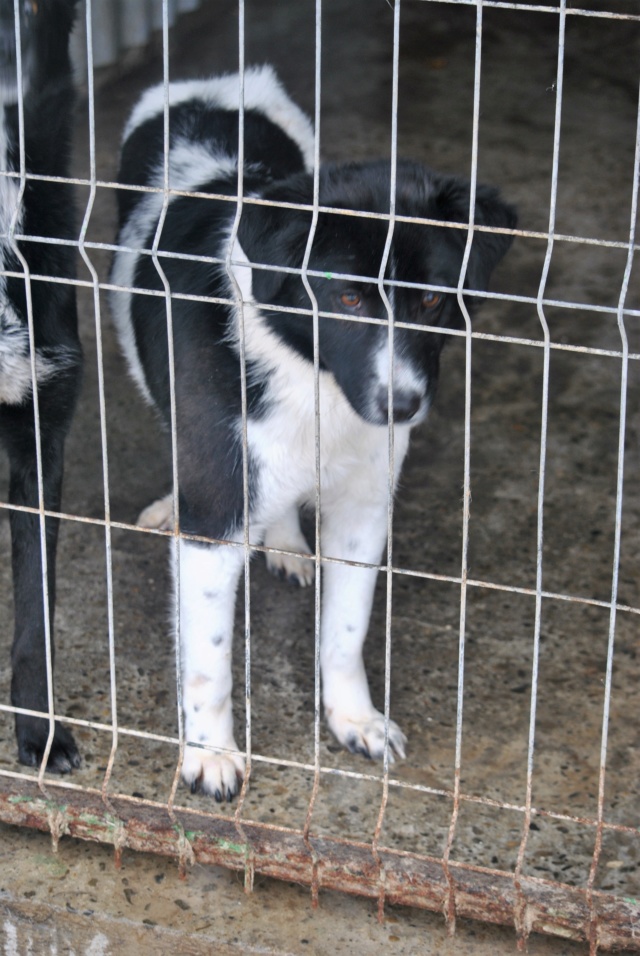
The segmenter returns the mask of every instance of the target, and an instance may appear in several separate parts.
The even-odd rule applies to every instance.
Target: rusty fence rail
[[[5,779],[0,794],[0,821],[50,832],[55,846],[60,838],[68,836],[114,846],[116,866],[124,849],[159,854],[176,859],[185,873],[192,863],[220,865],[244,873],[245,887],[250,892],[256,874],[310,886],[314,901],[321,890],[335,890],[376,900],[381,916],[385,903],[419,907],[445,915],[453,932],[456,917],[513,926],[523,942],[533,932],[549,934],[576,941],[593,941],[602,951],[640,951],[639,901],[527,876],[515,881],[513,873],[389,849],[347,839],[314,836],[298,830],[200,812],[175,806],[170,814],[167,806],[121,796],[104,797],[101,791],[48,784],[44,793],[35,781]]]

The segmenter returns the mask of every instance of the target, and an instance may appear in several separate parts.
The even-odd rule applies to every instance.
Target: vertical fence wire
[[[228,245],[225,269],[235,296],[238,320],[241,397],[242,471],[243,506],[244,604],[245,745],[246,767],[234,817],[239,834],[242,840],[241,816],[251,776],[252,765],[251,660],[250,565],[251,552],[250,535],[247,384],[245,310],[242,292],[231,267],[232,255],[236,242],[243,210],[245,139],[245,11],[244,0],[238,0],[238,53],[239,73],[237,189],[235,215]],[[245,892],[253,889],[253,867],[249,850],[245,857]]]
[[[633,182],[632,187],[628,253],[618,303],[617,323],[621,342],[622,353],[620,373],[620,393],[614,541],[612,568],[611,599],[602,722],[598,791],[596,836],[587,887],[591,911],[589,938],[591,956],[596,953],[598,946],[598,921],[593,904],[593,890],[602,847],[604,815],[604,799],[613,670],[613,660],[616,631],[622,525],[628,381],[629,361],[629,345],[624,316],[624,307],[628,292],[634,257],[640,178],[640,94],[637,116]]]
[[[163,288],[165,306],[169,380],[173,521],[172,559],[173,563],[175,588],[173,598],[173,606],[175,618],[175,653],[179,755],[167,805],[169,814],[173,816],[173,808],[183,762],[186,743],[184,733],[181,652],[181,588],[180,571],[181,567],[179,521],[179,470],[176,401],[175,357],[173,331],[173,312],[170,284],[158,257],[159,246],[170,199],[170,122],[169,21],[167,0],[162,0],[162,75],[163,97],[163,134],[162,206],[153,239],[151,255],[153,263]]]
[[[301,268],[301,279],[311,304],[312,333],[313,338],[314,420],[314,533],[315,537],[314,620],[314,736],[313,752],[314,760],[313,783],[303,829],[304,839],[312,860],[313,874],[311,893],[313,906],[318,905],[318,861],[309,840],[309,835],[320,784],[321,654],[321,632],[320,628],[322,561],[321,512],[322,499],[321,478],[321,400],[320,377],[319,312],[318,302],[309,279],[309,264],[319,218],[320,154],[321,132],[322,48],[322,0],[315,0],[315,10],[314,111],[314,140],[312,216]]]
[[[538,292],[537,312],[544,339],[539,465],[537,507],[536,551],[536,587],[529,731],[528,740],[525,806],[522,833],[515,872],[515,885],[520,897],[516,904],[514,915],[515,927],[519,937],[519,947],[525,946],[527,932],[525,916],[526,906],[521,887],[521,880],[531,821],[532,793],[539,670],[544,550],[544,508],[548,423],[548,407],[550,372],[550,332],[543,303],[554,248],[563,97],[565,37],[566,33],[566,0],[561,0],[559,12],[558,50],[555,90],[556,101],[555,108],[551,187],[549,206],[548,239]]]
[[[465,395],[462,545],[460,587],[460,606],[455,749],[454,770],[453,807],[443,858],[443,865],[449,891],[445,914],[451,933],[455,932],[455,893],[449,865],[460,807],[462,751],[462,732],[464,695],[468,566],[469,531],[471,496],[471,373],[472,351],[471,319],[463,294],[465,280],[474,236],[475,206],[477,182],[483,25],[483,0],[477,0],[476,15],[471,165],[469,193],[469,225],[457,290],[457,300],[465,325]]]
[[[112,550],[109,471],[104,373],[102,324],[99,275],[86,249],[86,237],[95,202],[97,189],[96,154],[95,105],[93,54],[92,0],[86,0],[86,29],[88,102],[90,181],[90,191],[79,235],[78,249],[90,274],[93,288],[93,302],[95,325],[101,452],[104,493],[103,500],[105,519],[104,529],[107,596],[107,621],[108,629],[112,744],[103,780],[102,790],[105,800],[118,746],[118,719],[115,651]]]
[[[378,919],[383,920],[385,892],[384,867],[378,852],[378,847],[388,800],[390,748],[389,740],[392,610],[393,578],[393,525],[395,482],[395,435],[393,399],[394,385],[394,310],[385,286],[385,282],[396,223],[397,178],[399,53],[401,0],[394,0],[393,13],[393,37],[390,162],[389,187],[389,222],[377,281],[378,291],[387,313],[387,338],[389,374],[387,393],[388,411],[387,415],[388,451],[386,561],[385,658],[384,681],[384,740],[382,794],[380,807],[372,842],[372,850],[379,867]]]

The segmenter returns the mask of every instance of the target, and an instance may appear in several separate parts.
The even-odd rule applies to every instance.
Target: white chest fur
[[[320,371],[317,415],[313,368],[289,349],[287,361],[271,372],[268,394],[269,412],[259,421],[249,419],[247,429],[248,445],[251,454],[260,467],[259,509],[268,525],[270,514],[291,502],[313,502],[318,471],[323,509],[329,505],[335,495],[345,495],[345,486],[354,485],[365,499],[380,497],[389,485],[389,437],[386,427],[368,424],[352,409],[330,373]],[[410,429],[407,425],[394,429],[394,486],[407,450]]]

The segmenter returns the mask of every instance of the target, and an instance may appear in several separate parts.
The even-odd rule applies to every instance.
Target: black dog
[[[240,353],[245,342],[249,542],[293,553],[269,555],[272,569],[308,584],[314,569],[298,521],[298,507],[314,500],[316,411],[319,415],[322,576],[321,659],[325,715],[335,736],[350,749],[377,758],[384,754],[384,719],[371,702],[362,656],[379,560],[387,538],[388,489],[396,485],[413,426],[424,419],[436,386],[444,329],[462,322],[456,293],[468,230],[397,221],[380,283],[389,223],[383,219],[346,214],[344,209],[386,215],[390,207],[390,167],[384,162],[322,167],[320,174],[320,207],[309,262],[309,282],[318,310],[319,410],[315,403],[312,303],[301,274],[312,218],[312,190],[313,135],[308,120],[288,98],[269,68],[245,74],[244,195],[291,206],[244,203],[235,246],[229,247],[236,213],[239,81],[236,75],[171,85],[169,184],[174,191],[216,193],[220,199],[171,196],[162,225],[158,260],[169,282],[172,300],[181,531],[215,539],[210,545],[179,538],[180,634],[187,748],[181,774],[187,783],[220,799],[233,799],[245,769],[234,735],[231,702],[231,649],[235,593],[244,562],[243,434]],[[119,244],[130,250],[151,250],[163,206],[163,90],[159,87],[145,93],[126,127],[119,182],[157,191],[121,190]],[[170,422],[169,359],[165,296],[114,292],[113,310],[130,368],[144,394]],[[433,173],[416,163],[398,164],[396,216],[459,223],[469,222],[469,184]],[[485,291],[491,271],[510,245],[509,235],[477,232],[465,276],[467,289]],[[124,250],[116,255],[112,277],[117,287],[164,291],[152,255]],[[475,223],[513,229],[516,216],[492,188],[477,189]],[[403,756],[405,737],[392,720],[389,729],[389,750]],[[171,504],[165,499],[145,521],[170,522]],[[395,442],[394,473],[389,481],[390,398]],[[202,256],[217,257],[219,265],[196,261]],[[396,323],[390,348],[389,310]]]
[[[24,125],[25,189],[21,193],[17,55],[13,0],[0,0],[0,306],[0,440],[10,460],[10,504],[34,509],[39,507],[32,360],[36,372],[45,510],[60,511],[63,448],[79,389],[82,359],[77,330],[75,291],[71,284],[42,281],[40,276],[74,280],[76,251],[72,247],[25,240],[15,243],[10,234],[68,240],[75,239],[73,189],[69,184],[33,179],[29,176],[68,177],[74,100],[68,45],[77,0],[42,0],[20,3],[21,71]],[[15,610],[11,698],[14,707],[49,713],[46,655],[46,631],[52,633],[55,598],[55,569],[58,520],[46,518],[46,552],[48,604],[45,608],[39,516],[18,510],[10,513]],[[16,713],[16,729],[20,762],[33,766],[40,765],[51,728],[48,719]],[[71,733],[56,723],[47,769],[65,773],[81,762]],[[30,348],[28,309],[32,308],[34,355]],[[27,277],[16,248],[27,262]]]

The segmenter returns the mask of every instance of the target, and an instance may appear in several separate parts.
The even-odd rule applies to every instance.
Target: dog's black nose
[[[411,420],[419,410],[422,402],[422,394],[413,390],[409,391],[400,391],[396,390],[393,394],[393,420],[396,422],[406,422]],[[381,386],[378,390],[376,396],[376,403],[383,419],[388,422],[389,414],[388,389]]]

